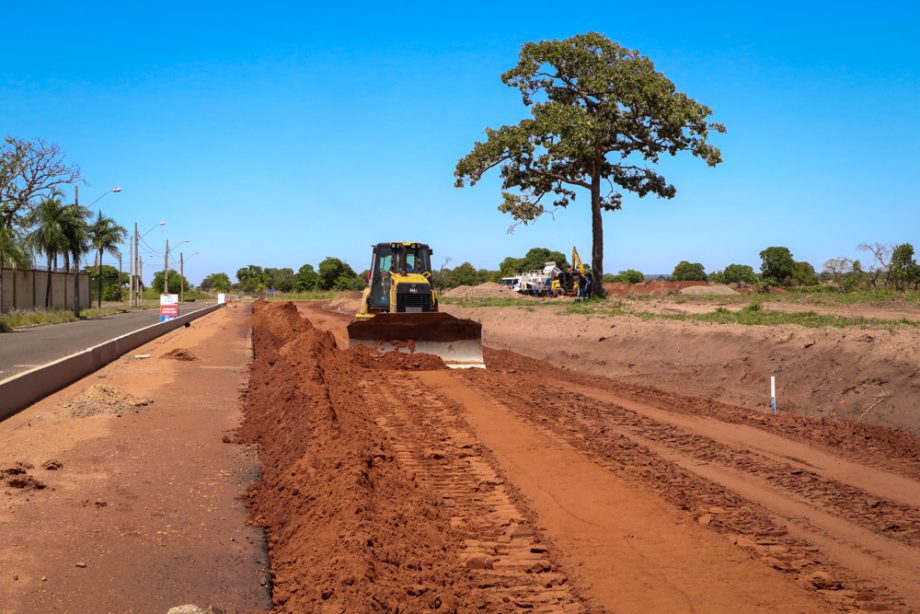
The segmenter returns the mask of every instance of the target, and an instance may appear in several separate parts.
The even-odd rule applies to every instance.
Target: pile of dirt
[[[445,297],[469,300],[497,298],[512,298],[532,301],[533,297],[517,293],[510,289],[494,282],[487,282],[474,286],[462,285],[442,293]]]
[[[353,293],[343,293],[327,302],[326,307],[330,310],[342,313],[354,314],[358,309],[360,305],[360,297],[355,297],[347,296]]]
[[[195,361],[200,359],[198,357],[185,348],[176,348],[162,355],[161,358],[182,361]]]
[[[366,346],[360,345],[345,351],[353,363],[366,369],[381,370],[418,370],[425,371],[443,369],[447,368],[443,361],[440,357],[431,354],[396,352],[380,352]]]
[[[734,296],[740,294],[735,290],[726,284],[711,284],[701,286],[699,285],[686,287],[679,290],[680,294],[691,296]]]
[[[31,464],[18,461],[13,465],[0,470],[0,483],[12,488],[22,490],[43,490],[47,485],[28,474],[28,471],[34,467]]]
[[[115,387],[101,384],[93,384],[82,394],[70,402],[61,407],[68,411],[71,416],[82,418],[105,413],[120,416],[125,412],[147,406],[153,403],[152,399],[144,397],[136,397]]]
[[[273,576],[273,601],[278,612],[331,611],[415,611],[467,609],[473,587],[457,554],[460,540],[452,536],[448,514],[434,493],[414,479],[395,460],[395,451],[386,434],[376,422],[358,385],[362,353],[338,351],[331,333],[319,331],[299,315],[294,304],[254,303],[253,338],[255,358],[245,399],[244,420],[237,434],[240,443],[259,444],[263,479],[248,493],[252,521],[267,528]]]
[[[633,284],[618,282],[605,282],[603,285],[608,295],[617,296],[649,295],[662,296],[678,292],[686,288],[697,286],[709,286],[708,282],[696,281],[652,281]]]

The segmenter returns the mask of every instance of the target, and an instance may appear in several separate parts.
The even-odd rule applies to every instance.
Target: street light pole
[[[169,246],[169,242],[167,238],[166,243],[164,258],[164,286],[163,293],[168,295],[168,268]]]
[[[180,303],[184,301],[184,253],[180,251]]]
[[[136,301],[136,287],[138,271],[138,226],[135,221],[134,228],[134,238],[132,242],[133,253],[132,260],[132,273],[129,293],[130,297],[130,304],[135,307],[137,306]]]
[[[73,307],[75,317],[79,318],[80,312],[79,289],[79,254],[74,252],[74,300]],[[74,205],[75,209],[79,210],[79,185],[74,185]],[[65,304],[66,302],[66,291],[65,293]]]

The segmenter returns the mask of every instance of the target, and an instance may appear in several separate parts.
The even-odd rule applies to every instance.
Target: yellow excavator
[[[439,310],[438,297],[430,282],[432,249],[427,245],[415,242],[387,242],[374,245],[367,283],[362,295],[361,306],[353,321],[348,325],[349,346],[366,345],[380,351],[420,352],[437,355],[451,368],[484,368],[480,322],[456,318]]]
[[[552,291],[555,296],[568,295],[573,295],[577,294],[577,281],[573,273],[576,269],[583,277],[585,274],[585,267],[581,259],[576,246],[573,246],[571,260],[571,272],[564,271],[552,281]]]

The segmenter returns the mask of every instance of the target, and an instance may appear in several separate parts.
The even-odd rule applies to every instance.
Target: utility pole
[[[180,303],[184,301],[184,253],[180,251],[180,295],[179,299]]]
[[[164,288],[163,293],[168,295],[168,271],[169,243],[167,238],[164,258]]]
[[[79,288],[79,254],[74,253],[73,271],[74,277],[74,303],[73,307],[75,316],[79,319],[80,311]],[[74,195],[74,207],[79,211],[79,185],[74,185],[75,194]]]
[[[137,235],[138,231],[137,224],[135,221],[134,228],[134,236],[133,240],[130,240],[131,254],[131,275],[129,287],[129,297],[131,306],[135,306],[135,289],[136,277],[138,272],[137,261]]]
[[[118,255],[119,263],[118,288],[123,289],[121,274],[122,276],[122,255],[120,250]],[[120,292],[120,300],[123,300],[123,296]]]

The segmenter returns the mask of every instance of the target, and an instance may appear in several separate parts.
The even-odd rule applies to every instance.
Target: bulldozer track
[[[494,596],[499,595],[501,607],[509,611],[526,610],[538,612],[585,612],[584,602],[573,590],[566,575],[553,559],[552,548],[535,528],[531,515],[496,469],[494,463],[455,409],[434,396],[410,375],[371,376],[362,382],[362,388],[380,427],[391,437],[397,461],[409,473],[439,494],[450,513],[450,525],[462,538],[464,549],[461,555],[474,579],[483,607],[495,607]],[[394,388],[400,391],[399,398],[392,392]]]
[[[734,543],[834,604],[848,608],[897,610],[906,608],[901,595],[916,598],[915,565],[902,563],[915,557],[920,514],[916,507],[885,499],[788,464],[778,464],[753,452],[735,448],[609,403],[601,402],[562,387],[545,385],[535,377],[518,375],[518,386],[509,386],[506,376],[498,371],[462,374],[467,382],[486,394],[503,391],[499,402],[531,425],[595,459],[599,464],[656,492],[669,502],[692,515],[699,523],[730,537]],[[821,527],[821,512],[804,517],[784,517],[759,504],[750,491],[733,486],[743,482],[756,483],[764,490],[782,490],[804,504],[793,509],[797,513],[811,506],[847,520],[834,526],[833,518]],[[839,565],[823,555],[829,550],[844,554],[859,565]],[[731,471],[730,479],[722,480],[715,468]],[[848,525],[866,529],[863,533]]]

